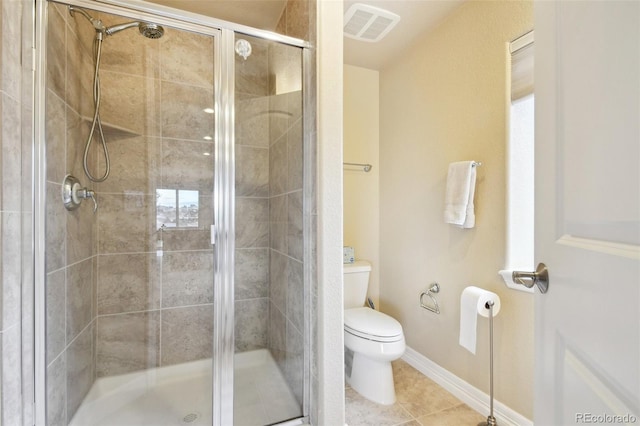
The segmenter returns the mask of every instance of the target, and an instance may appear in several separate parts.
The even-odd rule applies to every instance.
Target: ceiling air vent
[[[400,20],[400,16],[383,9],[360,3],[354,3],[346,12],[344,18],[344,35],[353,39],[370,42],[376,42],[382,39]]]

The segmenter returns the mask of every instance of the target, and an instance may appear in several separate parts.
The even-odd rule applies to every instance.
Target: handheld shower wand
[[[106,180],[110,172],[110,160],[104,134],[101,123],[99,114],[101,97],[99,72],[100,62],[102,51],[102,43],[105,35],[110,36],[129,28],[138,27],[140,34],[148,38],[155,39],[162,37],[164,33],[164,28],[156,24],[136,21],[115,25],[107,28],[100,19],[96,19],[83,9],[72,6],[68,6],[69,13],[73,16],[77,12],[86,18],[93,26],[96,32],[94,43],[94,60],[95,64],[93,84],[94,113],[90,131],[85,146],[83,158],[83,167],[86,175],[92,182],[102,182]],[[96,128],[97,128],[105,159],[105,173],[100,177],[94,177],[89,170],[88,165],[88,157],[91,145]]]

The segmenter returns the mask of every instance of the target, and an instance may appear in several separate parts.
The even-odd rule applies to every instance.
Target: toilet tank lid
[[[364,260],[358,260],[352,263],[343,264],[343,273],[350,273],[367,272],[371,271],[371,265],[368,261]]]

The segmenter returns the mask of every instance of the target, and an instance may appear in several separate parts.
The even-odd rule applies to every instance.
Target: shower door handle
[[[215,225],[211,225],[210,227],[211,237],[210,235],[211,241],[211,245],[215,245],[216,243],[216,232]]]

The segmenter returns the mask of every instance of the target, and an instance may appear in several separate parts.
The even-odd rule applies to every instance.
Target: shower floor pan
[[[211,425],[212,421],[212,363],[211,359],[197,361],[122,375],[97,379],[70,423],[71,426],[158,426]],[[262,426],[302,416],[300,406],[267,349],[235,354],[234,361],[234,424],[238,426]]]

